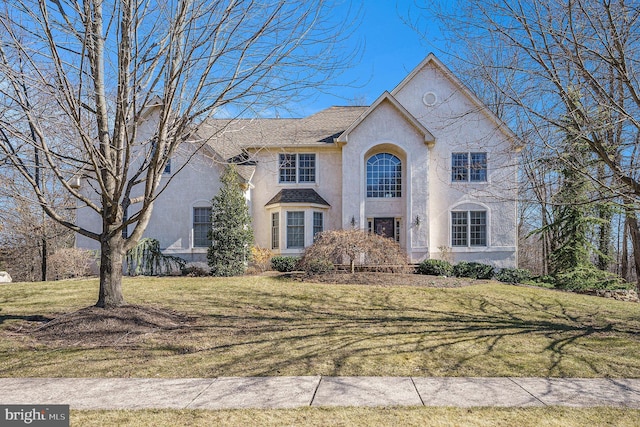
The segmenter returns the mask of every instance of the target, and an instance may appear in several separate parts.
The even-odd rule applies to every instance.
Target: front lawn
[[[359,408],[309,408],[266,410],[227,410],[213,411],[191,410],[98,411],[71,411],[71,425],[104,427],[112,425],[138,427],[173,426],[177,427],[212,426],[294,426],[317,427],[333,426],[356,427],[383,426],[422,426],[525,427],[562,427],[605,426],[629,427],[637,426],[640,410],[621,408],[577,408],[557,407],[535,408],[466,408],[434,407],[380,408]]]
[[[76,313],[60,316],[92,305],[97,297],[97,280],[10,284],[0,286],[0,377],[194,377],[283,375],[411,376],[640,377],[640,305],[549,290],[513,286],[494,282],[454,288],[395,285],[390,274],[386,285],[347,285],[310,283],[263,276],[232,278],[125,278],[124,291],[128,303],[144,306],[143,317],[111,316],[93,324]],[[44,322],[57,317],[56,329]]]

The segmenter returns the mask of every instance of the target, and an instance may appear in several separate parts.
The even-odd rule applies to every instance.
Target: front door
[[[393,239],[395,238],[395,231],[394,222],[395,222],[394,218],[374,218],[374,230],[376,234]]]

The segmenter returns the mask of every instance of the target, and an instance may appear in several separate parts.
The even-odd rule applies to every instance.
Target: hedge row
[[[475,262],[462,261],[455,265],[453,265],[446,260],[428,259],[420,263],[417,269],[418,273],[427,275],[448,276],[463,277],[477,279],[490,279],[494,278],[502,282],[511,283],[520,283],[530,280],[532,276],[529,270],[513,268],[504,268],[496,272],[493,266],[486,264]]]

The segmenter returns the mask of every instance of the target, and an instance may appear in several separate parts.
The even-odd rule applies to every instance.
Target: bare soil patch
[[[466,278],[444,277],[415,274],[384,273],[378,272],[367,272],[345,273],[334,272],[325,274],[311,275],[304,273],[292,273],[284,277],[290,277],[297,281],[320,283],[343,284],[374,285],[388,287],[401,285],[404,286],[418,286],[440,288],[456,288],[480,284],[488,282],[483,280],[477,280]]]
[[[129,345],[136,342],[146,335],[171,331],[177,331],[189,327],[196,319],[173,311],[147,306],[128,305],[111,309],[104,309],[93,306],[84,308],[74,312],[62,314],[43,324],[23,331],[25,333],[39,341],[66,345],[81,346],[108,346]]]

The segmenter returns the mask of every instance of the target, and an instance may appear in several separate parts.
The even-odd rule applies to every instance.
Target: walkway
[[[230,377],[203,379],[90,378],[0,378],[0,404],[68,404],[73,409],[133,409],[156,408],[187,409],[270,408],[352,406],[487,406],[520,407],[553,405],[582,407],[597,406],[620,406],[640,408],[640,379],[572,379],[550,378],[455,378],[411,377]]]

